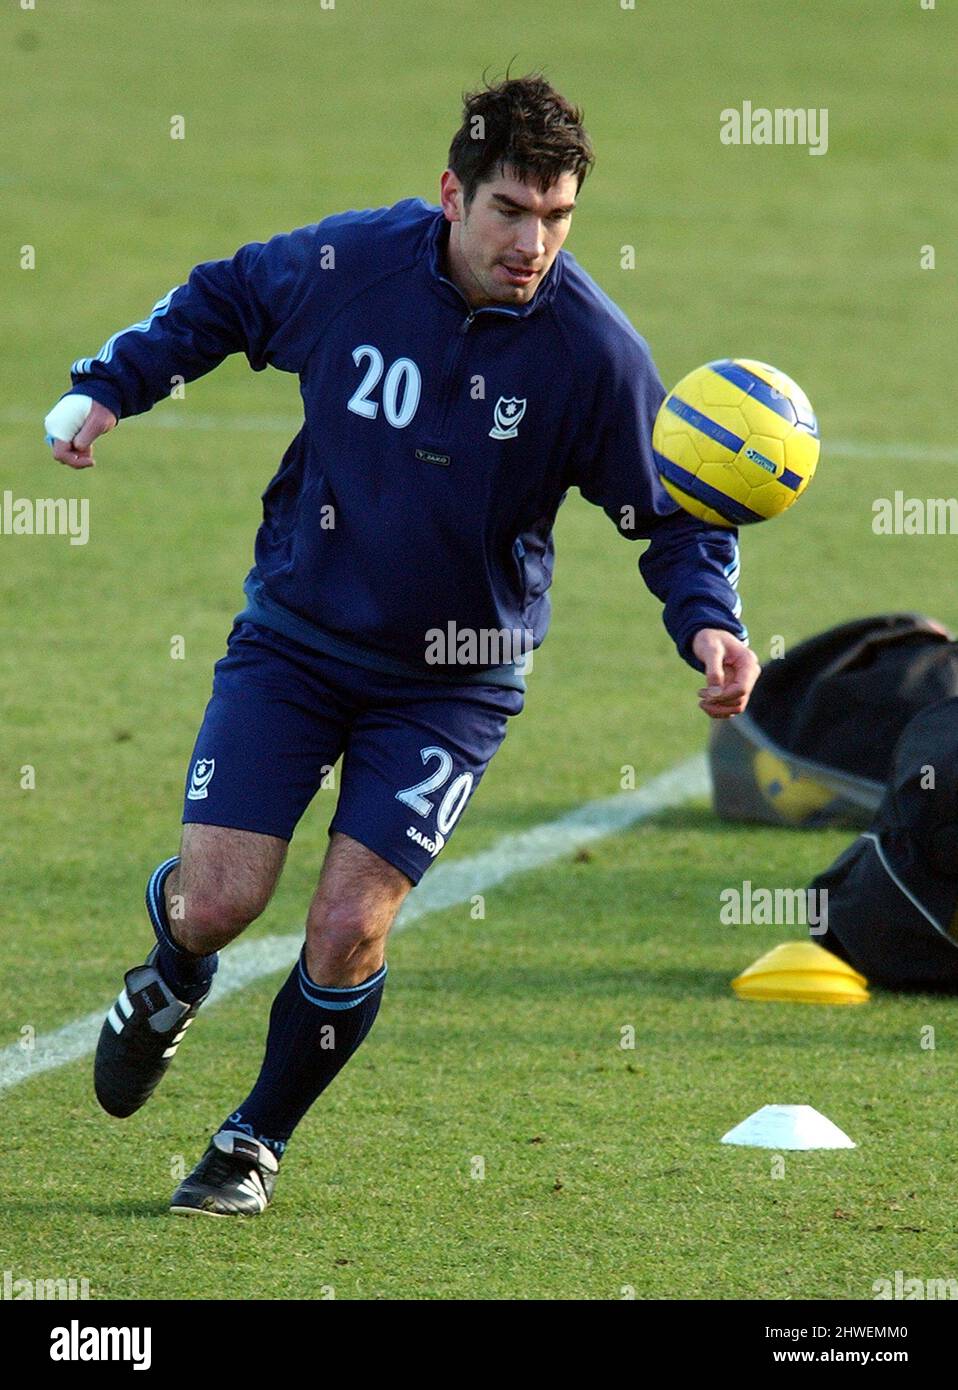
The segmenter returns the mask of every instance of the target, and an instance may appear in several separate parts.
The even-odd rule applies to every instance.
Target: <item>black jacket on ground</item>
[[[891,774],[883,799],[871,824],[810,887],[827,891],[828,933],[812,938],[849,962],[873,983],[890,988],[958,992],[958,697],[949,697],[927,707],[911,718],[894,747]]]

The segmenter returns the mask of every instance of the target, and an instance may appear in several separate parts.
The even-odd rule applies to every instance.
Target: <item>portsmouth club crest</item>
[[[206,799],[208,795],[208,786],[212,778],[215,768],[215,759],[197,759],[193,767],[186,799],[195,801]]]
[[[494,426],[489,432],[489,437],[500,440],[516,437],[518,424],[522,419],[526,409],[527,399],[509,398],[500,396],[494,408]]]

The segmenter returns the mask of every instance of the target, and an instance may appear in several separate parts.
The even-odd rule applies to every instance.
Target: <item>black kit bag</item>
[[[892,989],[958,992],[958,698],[951,697],[926,708],[912,719],[896,744],[888,787],[872,823],[809,888],[825,892],[826,933],[811,931],[812,939],[849,962],[871,982]]]
[[[866,827],[877,810],[888,778],[895,744],[912,717],[928,705],[958,693],[958,641],[941,623],[914,612],[860,618],[817,634],[766,665],[753,690],[746,713],[714,724],[709,748],[714,810],[724,819],[810,827],[839,824]]]

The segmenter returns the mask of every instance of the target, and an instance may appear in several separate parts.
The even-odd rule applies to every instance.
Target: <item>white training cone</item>
[[[789,1150],[843,1149],[856,1148],[855,1143],[829,1119],[808,1105],[765,1105],[723,1136],[721,1142],[727,1144]]]

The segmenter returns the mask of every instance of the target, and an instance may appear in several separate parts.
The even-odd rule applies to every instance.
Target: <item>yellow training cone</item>
[[[863,1003],[868,1001],[867,980],[846,962],[812,941],[781,943],[757,960],[732,981],[732,988],[739,997],[745,999],[837,1004]]]

